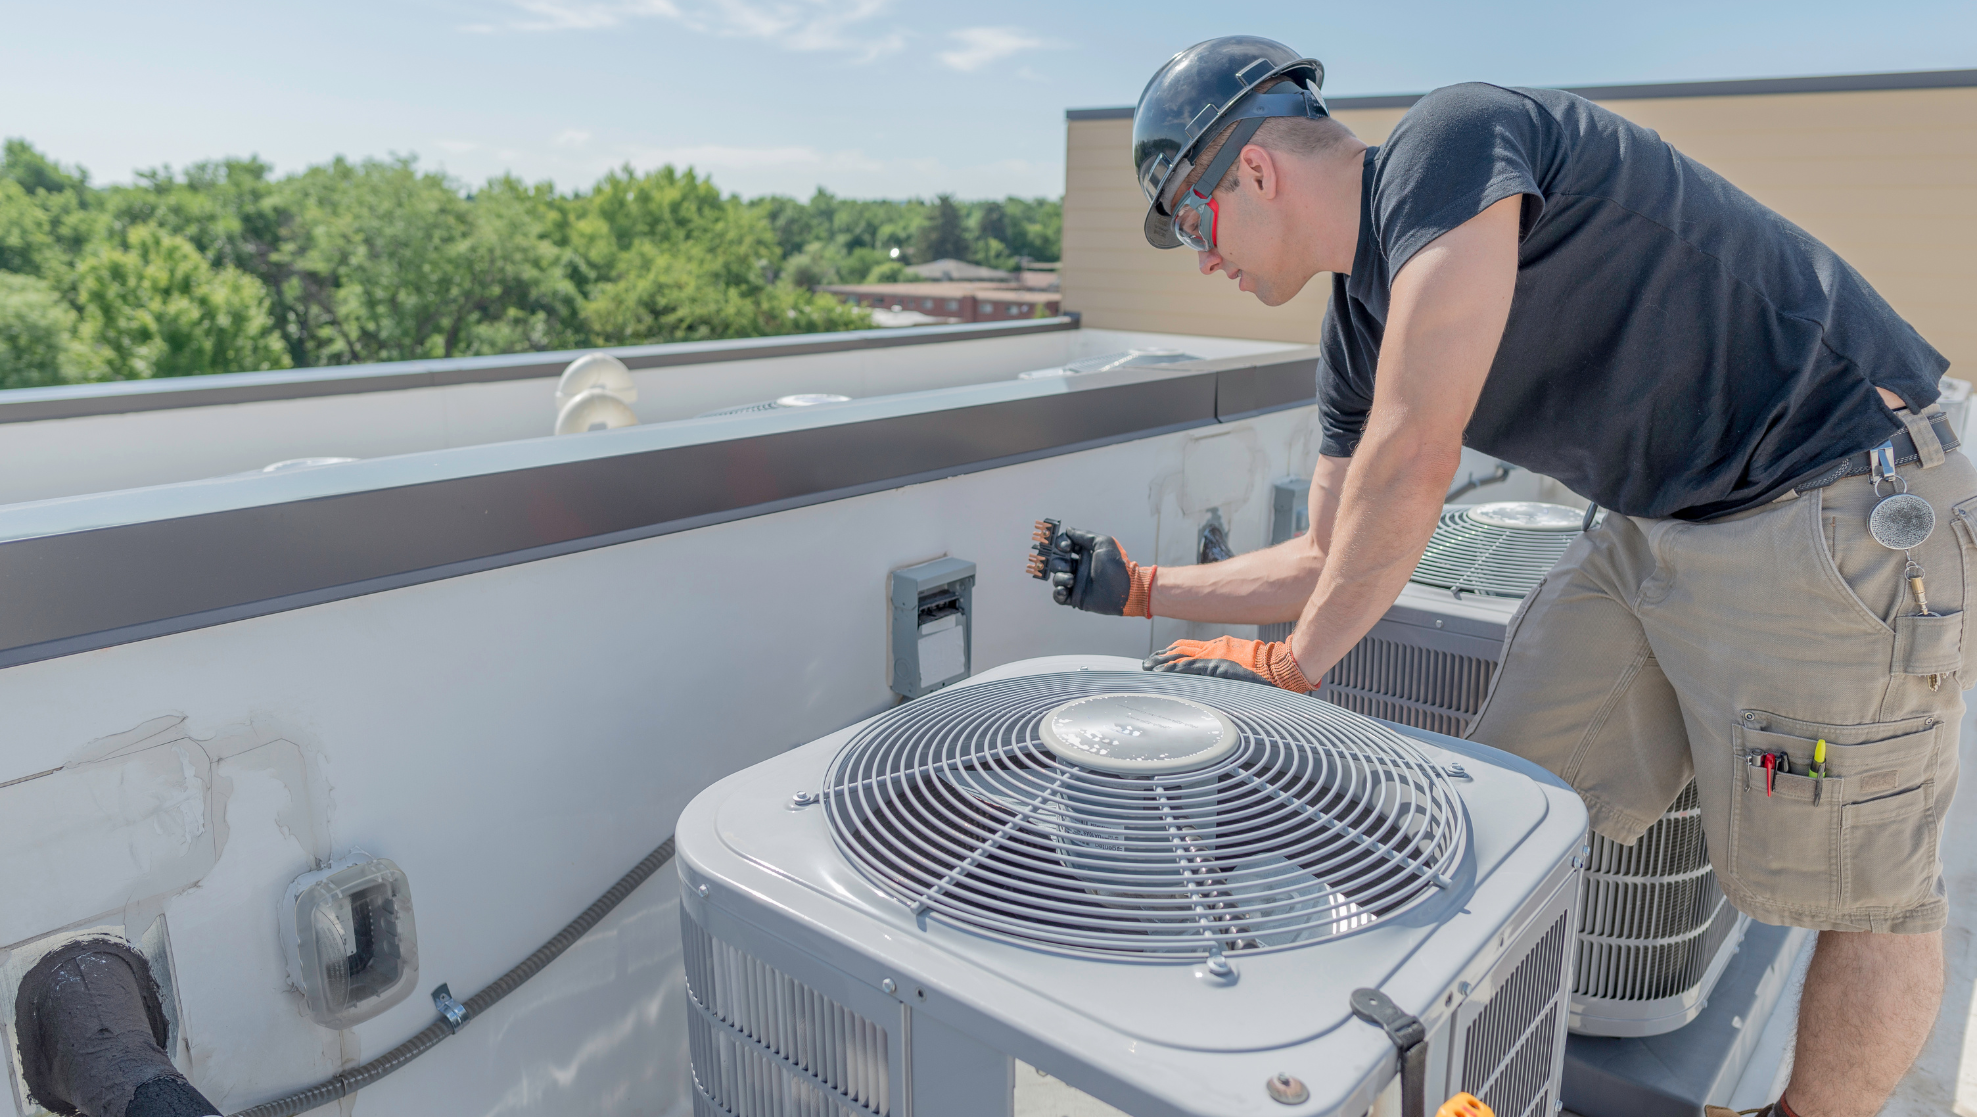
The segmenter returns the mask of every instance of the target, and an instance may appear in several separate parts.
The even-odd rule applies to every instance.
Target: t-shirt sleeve
[[[1382,149],[1381,178],[1373,203],[1374,231],[1387,262],[1387,274],[1396,277],[1413,254],[1498,201],[1521,194],[1529,196],[1524,208],[1523,229],[1527,233],[1542,209],[1541,170],[1547,131],[1558,125],[1534,100],[1510,90],[1477,82],[1440,88],[1424,96],[1405,116]]]
[[[1362,438],[1371,403],[1381,326],[1346,293],[1346,276],[1334,276],[1331,299],[1326,312],[1321,333],[1322,362],[1319,371],[1318,398],[1320,410],[1320,452],[1324,457],[1351,458]]]

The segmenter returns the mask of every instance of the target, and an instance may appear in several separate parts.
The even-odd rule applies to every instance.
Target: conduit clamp
[[[456,1034],[469,1017],[469,1011],[465,1005],[452,997],[448,983],[442,983],[433,990],[431,996],[434,1005],[448,1028],[450,1034]]]
[[[1398,1052],[1402,1085],[1402,1117],[1425,1117],[1425,1076],[1428,1050],[1426,1028],[1418,1018],[1401,1010],[1386,994],[1375,988],[1359,988],[1350,995],[1350,1005],[1355,1016],[1382,1028]]]

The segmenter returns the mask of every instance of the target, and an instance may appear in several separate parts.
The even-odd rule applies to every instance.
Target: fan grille
[[[1462,593],[1521,599],[1533,591],[1582,532],[1507,528],[1484,523],[1472,517],[1467,507],[1445,509],[1411,581]]]
[[[877,886],[913,909],[980,932],[1075,953],[1185,958],[1281,948],[1370,927],[1446,885],[1466,841],[1466,819],[1447,777],[1399,734],[1346,710],[1256,684],[1139,673],[1081,671],[988,682],[936,693],[881,717],[854,737],[833,761],[825,779],[824,804],[837,847]],[[1205,768],[1152,775],[1123,775],[1082,768],[1053,754],[1039,735],[1045,715],[1070,700],[1093,694],[1179,695],[1227,714],[1240,745]]]

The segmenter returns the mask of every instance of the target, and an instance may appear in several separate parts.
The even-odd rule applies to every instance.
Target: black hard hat
[[[1175,55],[1153,76],[1141,94],[1133,118],[1132,157],[1136,175],[1150,206],[1143,225],[1148,242],[1158,249],[1181,245],[1172,227],[1170,195],[1189,174],[1200,142],[1232,121],[1283,116],[1327,116],[1321,93],[1324,71],[1322,64],[1274,40],[1253,36],[1228,36],[1201,42]],[[1284,76],[1295,79],[1301,89],[1292,93],[1256,94],[1254,90]]]

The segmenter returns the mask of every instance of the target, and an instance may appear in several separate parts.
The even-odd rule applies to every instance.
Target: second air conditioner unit
[[[768,400],[716,409],[700,413],[695,418],[710,418],[807,408],[851,401],[852,397],[829,393],[797,393]]]
[[[1447,507],[1412,579],[1388,613],[1326,676],[1319,696],[1363,714],[1454,736],[1461,735],[1486,698],[1509,620],[1524,597],[1535,589],[1582,531],[1582,513],[1562,506],[1519,502]],[[1671,1031],[1697,1018],[1750,921],[1729,904],[1716,882],[1703,835],[1697,793],[1693,782],[1635,844],[1628,847],[1593,834],[1581,897],[1571,1024],[1577,1034],[1646,1037]]]
[[[1426,1112],[1465,1089],[1507,1117],[1549,1117],[1559,1105],[1567,975],[1585,808],[1562,782],[1504,753],[1426,734],[1407,735],[1339,708],[1247,683],[1142,672],[1134,660],[1079,656],[1014,663],[921,698],[722,780],[691,802],[677,825],[692,1064],[698,1117],[1054,1117],[1065,1112],[1143,1117],[1361,1117],[1397,1095],[1395,1043],[1350,1007],[1355,988],[1375,987],[1422,1023]]]

